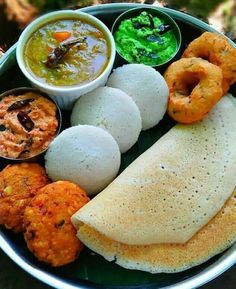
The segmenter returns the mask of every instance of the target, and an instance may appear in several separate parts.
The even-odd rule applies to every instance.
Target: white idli
[[[142,128],[140,112],[134,101],[124,92],[119,89],[108,87],[100,87],[91,92],[80,97],[74,106],[71,116],[71,125],[86,124],[102,127],[107,130],[116,140],[119,146],[121,153],[125,152],[135,144]]]
[[[48,176],[54,181],[61,180],[66,180],[74,182],[81,186],[86,191],[88,195],[92,195],[98,193],[110,183],[114,179],[118,172],[120,165],[120,153],[119,148],[115,140],[108,132],[101,128],[87,125],[79,125],[66,129],[52,141],[45,156],[45,165]]]
[[[107,83],[108,86],[118,88],[127,93],[134,100],[138,107],[140,111],[142,120],[142,129],[146,130],[158,124],[158,123],[163,117],[166,112],[169,92],[168,87],[162,75],[153,68],[149,66],[141,64],[127,64],[114,70],[110,76]]]

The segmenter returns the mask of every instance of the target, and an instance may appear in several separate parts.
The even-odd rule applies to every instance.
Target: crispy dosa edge
[[[138,245],[127,245],[111,240],[92,228],[85,224],[79,225],[77,236],[85,245],[109,261],[114,261],[121,266],[128,269],[135,269],[145,271],[152,273],[172,273],[179,272],[200,264],[206,261],[215,255],[220,253],[232,245],[236,240],[236,187],[234,192],[222,208],[212,220],[199,231],[185,244],[170,244]]]

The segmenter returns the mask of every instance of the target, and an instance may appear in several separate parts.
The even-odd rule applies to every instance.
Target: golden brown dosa
[[[205,262],[213,256],[223,251],[230,246],[236,241],[236,188],[232,195],[218,214],[206,225],[185,244],[161,244],[141,246],[133,245],[126,245],[112,240],[102,235],[94,229],[86,225],[83,225],[78,232],[78,236],[89,248],[98,253],[108,260],[111,261],[115,260],[117,264],[129,269],[136,269],[153,273],[165,272],[169,272],[169,273],[181,271]]]

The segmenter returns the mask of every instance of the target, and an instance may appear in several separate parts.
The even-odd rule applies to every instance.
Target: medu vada
[[[45,186],[39,190],[39,194],[37,194],[26,208],[24,214],[24,225],[25,229],[24,236],[26,242],[29,249],[39,260],[47,263],[53,266],[61,266],[72,262],[76,259],[83,248],[83,244],[81,242],[76,236],[76,230],[72,224],[71,220],[71,216],[84,205],[89,201],[89,199],[84,190],[79,187],[78,185],[68,181],[58,181]]]
[[[183,58],[171,64],[167,69],[164,75],[166,81],[169,88],[169,98],[167,111],[172,118],[178,122],[187,124],[201,120],[212,108],[222,96],[222,70],[217,66],[203,59],[194,57],[192,58]]]
[[[214,64],[218,66],[222,69],[223,77],[222,85],[223,91],[223,95],[228,91],[230,86],[236,81],[236,48],[233,47],[224,35],[210,32],[204,32],[201,36],[192,41],[188,46],[181,57],[185,58],[194,57],[199,57],[205,59]]]

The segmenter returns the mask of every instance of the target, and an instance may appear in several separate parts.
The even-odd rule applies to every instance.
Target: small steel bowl
[[[0,100],[9,95],[13,95],[17,97],[17,96],[28,92],[32,92],[42,96],[48,99],[54,103],[57,109],[56,116],[58,122],[58,126],[57,130],[55,134],[55,137],[60,133],[61,129],[62,121],[62,117],[60,109],[56,102],[49,96],[43,92],[40,91],[36,89],[28,87],[18,87],[20,88],[16,88],[3,92],[5,93],[0,94]],[[44,154],[47,150],[47,148],[46,148],[39,153],[29,157],[23,158],[13,158],[2,156],[0,153],[0,160],[5,164],[20,162],[24,161],[25,162],[31,162],[40,160]]]
[[[141,12],[146,11],[153,16],[158,18],[164,21],[164,23],[168,24],[172,27],[171,28],[174,33],[177,43],[177,47],[175,53],[168,59],[161,63],[153,65],[148,65],[150,66],[157,69],[162,68],[172,60],[178,57],[178,53],[180,49],[182,41],[182,38],[180,30],[177,24],[174,20],[174,19],[164,12],[162,11],[157,7],[140,7],[136,8],[130,9],[121,14],[114,22],[111,30],[113,35],[114,37],[114,35],[122,21],[133,17],[137,17]],[[116,48],[116,53],[117,55],[116,59],[115,64],[119,62],[125,64],[130,63]]]

